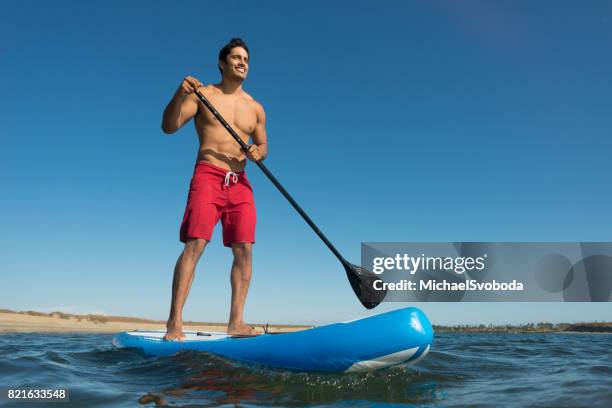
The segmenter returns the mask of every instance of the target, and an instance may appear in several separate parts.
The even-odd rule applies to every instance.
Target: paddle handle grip
[[[260,161],[255,161],[255,163],[268,178],[288,201],[312,229],[317,235],[340,261],[342,263],[346,265],[348,263],[339,252],[318,227],[293,198],[264,164]],[[246,153],[248,149],[248,146],[225,120],[222,116],[204,95],[197,91],[195,93],[201,101],[219,121],[230,134],[239,144],[244,152]]]

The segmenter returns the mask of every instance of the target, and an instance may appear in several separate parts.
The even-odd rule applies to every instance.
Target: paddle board
[[[206,332],[186,331],[184,341],[163,341],[164,331],[136,331],[119,333],[111,340],[116,348],[136,348],[148,356],[168,356],[184,350],[192,350],[205,352],[241,361],[295,371],[330,372],[353,372],[377,370],[403,363],[411,364],[424,357],[428,352],[432,344],[434,335],[431,324],[423,312],[416,308],[405,308],[346,322],[336,323],[300,331],[274,334],[264,334],[252,337],[233,337],[223,332]]]

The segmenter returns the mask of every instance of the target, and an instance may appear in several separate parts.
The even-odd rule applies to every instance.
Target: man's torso
[[[203,160],[220,167],[236,171],[242,171],[246,163],[246,158],[239,145],[218,120],[214,116],[202,102],[198,100],[198,112],[194,120],[196,130],[200,143],[197,161]],[[236,132],[244,142],[248,144],[249,138],[257,124],[257,104],[252,97],[243,91],[237,95],[231,94],[227,95],[213,85],[201,88],[206,97],[226,121]]]

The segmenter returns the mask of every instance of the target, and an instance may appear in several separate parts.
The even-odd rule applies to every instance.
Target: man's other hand
[[[246,154],[248,158],[249,159],[253,161],[260,161],[262,158],[261,154],[257,145],[249,145]]]
[[[190,76],[186,76],[183,80],[177,90],[177,94],[183,98],[190,94],[194,93],[198,88],[204,86],[197,78]]]

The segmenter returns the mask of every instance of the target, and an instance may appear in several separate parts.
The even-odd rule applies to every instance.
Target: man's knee
[[[234,256],[234,260],[239,263],[246,263],[250,264],[252,256],[252,243],[247,243],[242,242],[238,243],[234,243],[231,245],[233,254]]]
[[[198,259],[201,255],[204,249],[208,242],[207,240],[199,238],[189,238],[185,243],[185,247],[183,252],[184,256],[190,257],[191,258]]]

